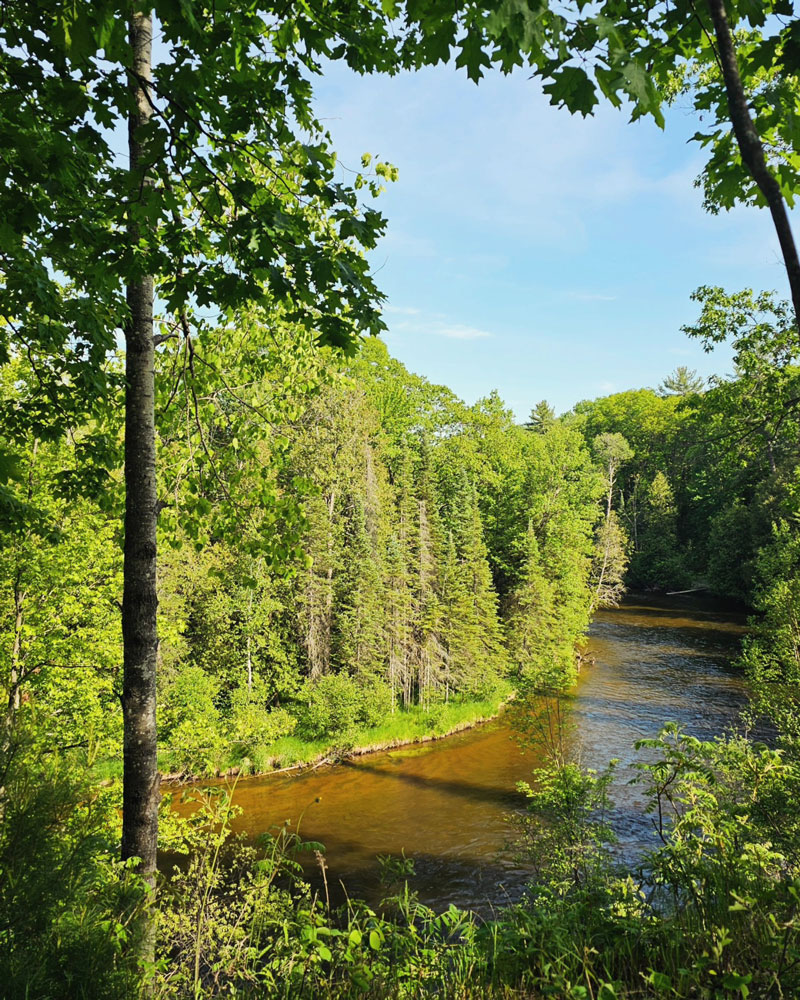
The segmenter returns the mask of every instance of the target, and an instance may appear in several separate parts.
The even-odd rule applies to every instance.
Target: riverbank
[[[443,739],[496,718],[515,693],[510,684],[502,682],[490,698],[476,701],[452,701],[447,704],[437,704],[428,709],[418,706],[398,710],[376,727],[356,727],[322,740],[305,740],[296,736],[286,736],[263,748],[251,758],[229,759],[212,774],[193,774],[171,771],[167,759],[160,760],[163,784],[171,785],[206,780],[210,778],[241,775],[260,776],[306,770],[337,762],[345,758]]]

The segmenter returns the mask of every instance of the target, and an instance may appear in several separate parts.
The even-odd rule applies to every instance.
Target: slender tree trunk
[[[336,491],[332,488],[328,503],[328,526],[327,547],[328,565],[326,574],[325,623],[324,673],[329,673],[330,667],[332,636],[334,588],[333,584],[334,566],[334,544],[333,527]]]
[[[22,644],[23,614],[25,595],[21,585],[21,571],[17,571],[14,583],[14,627],[11,660],[11,668],[7,717],[10,725],[19,711],[21,700],[22,668]]]
[[[14,581],[14,626],[10,670],[9,693],[6,718],[8,726],[12,725],[21,705],[21,690],[24,677],[22,641],[22,635],[24,623],[24,606],[27,594],[23,587],[23,565],[26,557],[24,545],[19,553]],[[27,503],[32,503],[34,488],[34,473],[38,451],[38,439],[34,439],[28,472],[27,493]],[[30,532],[25,539],[30,540]]]
[[[726,89],[730,117],[742,159],[767,202],[779,241],[789,281],[796,322],[800,329],[800,262],[779,183],[768,167],[762,143],[751,117],[745,92],[741,80],[735,49],[725,6],[724,0],[707,0],[717,40],[718,52]]]
[[[777,466],[774,453],[773,442],[773,438],[766,434],[765,436],[766,445],[770,469],[773,476],[777,474]]]
[[[252,654],[251,641],[251,636],[253,617],[253,610],[254,598],[252,588],[249,595],[247,625],[246,652],[247,688],[248,692],[252,692],[253,680]]]
[[[126,332],[125,483],[126,490],[122,627],[124,654],[123,707],[124,728],[123,743],[124,772],[123,789],[122,858],[139,857],[139,870],[152,885],[155,881],[159,794],[156,727],[157,603],[156,588],[156,536],[157,508],[154,401],[153,277],[144,274],[126,286],[130,317]],[[135,190],[146,197],[149,185],[140,130],[151,118],[151,107],[146,89],[151,78],[152,19],[149,12],[135,12],[130,15],[129,35],[133,56],[131,90],[136,106],[129,120],[129,155]],[[153,962],[155,913],[152,907],[144,919],[144,938],[140,956],[144,962]],[[129,245],[138,245],[144,232],[137,219],[137,195],[133,195],[129,213]]]

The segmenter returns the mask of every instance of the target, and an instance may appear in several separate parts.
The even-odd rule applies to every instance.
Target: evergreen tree
[[[686,366],[678,366],[675,371],[665,378],[658,388],[659,396],[685,396],[702,392],[705,384],[703,379],[697,375],[696,370],[691,370]]]
[[[336,581],[334,632],[334,659],[339,670],[367,679],[379,677],[383,674],[386,643],[383,613],[386,601],[383,559],[375,538],[368,530],[364,497],[353,495],[349,501],[350,514],[344,537],[344,549],[340,572]]]
[[[506,611],[506,630],[509,655],[519,681],[536,689],[557,689],[565,683],[562,666],[554,656],[551,645],[556,614],[554,584],[548,578],[542,563],[537,539],[533,524],[529,522],[521,543],[521,566],[518,582],[508,599]]]
[[[555,420],[555,411],[545,399],[536,404],[530,413],[528,421],[524,425],[527,429],[536,432],[542,433],[548,430]]]
[[[671,588],[678,589],[687,584],[689,579],[680,551],[677,533],[677,510],[673,491],[667,476],[659,471],[650,484],[647,492],[639,547],[631,560],[631,576],[635,585],[663,589]]]

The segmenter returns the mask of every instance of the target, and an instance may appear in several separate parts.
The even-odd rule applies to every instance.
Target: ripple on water
[[[340,765],[290,777],[241,779],[234,797],[244,810],[237,827],[252,837],[291,819],[304,837],[327,844],[328,882],[335,889],[341,879],[350,895],[380,896],[375,855],[405,853],[416,861],[411,886],[424,902],[441,909],[452,903],[488,914],[522,895],[527,873],[507,846],[514,833],[507,816],[524,805],[515,783],[527,779],[539,760],[536,752],[520,750],[513,727],[516,712],[509,711],[499,720],[436,743],[370,755]],[[742,618],[701,602],[648,599],[644,602],[628,601],[620,608],[601,612],[591,627],[588,646],[597,664],[583,671],[575,692],[567,699],[571,748],[584,765],[601,769],[611,757],[619,759],[611,819],[619,840],[617,855],[628,864],[656,842],[652,821],[646,813],[642,786],[628,784],[637,774],[634,763],[648,754],[632,750],[635,740],[655,736],[666,722],[677,721],[686,731],[706,740],[732,724],[745,701],[744,682],[730,667],[744,629]]]

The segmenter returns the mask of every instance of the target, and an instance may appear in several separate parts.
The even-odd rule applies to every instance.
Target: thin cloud
[[[437,328],[435,327],[430,331],[437,335],[451,339],[470,340],[488,338],[492,336],[490,332],[474,327],[457,324],[442,326]]]
[[[384,308],[384,312],[395,315],[414,316],[419,315],[420,311],[418,308],[410,307],[395,306],[388,303]]]
[[[390,332],[408,332],[416,334],[430,335],[452,339],[468,341],[491,338],[493,334],[489,331],[465,324],[454,322],[441,313],[426,314],[416,308],[387,305],[384,310],[389,320]],[[392,314],[401,318],[391,321]]]

